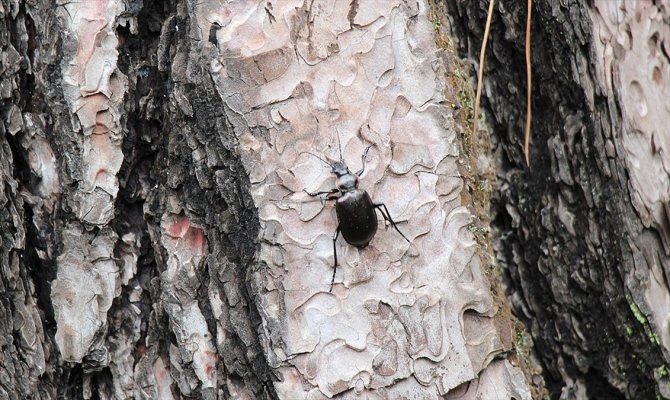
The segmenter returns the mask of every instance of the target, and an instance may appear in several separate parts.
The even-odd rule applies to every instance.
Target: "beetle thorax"
[[[338,176],[336,184],[339,191],[344,192],[352,191],[356,189],[358,184],[358,177],[353,174],[350,173]]]
[[[337,179],[336,184],[338,189],[341,193],[352,191],[356,189],[358,184],[358,177],[354,174],[351,173],[345,163],[340,161],[341,162],[336,162],[331,165],[332,169],[332,173],[336,175]]]

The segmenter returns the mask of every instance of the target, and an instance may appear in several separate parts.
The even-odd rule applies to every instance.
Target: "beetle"
[[[366,147],[362,156],[362,168],[354,174],[349,169],[343,159],[340,144],[340,161],[331,163],[310,152],[301,152],[312,155],[330,166],[332,174],[336,175],[336,188],[326,191],[311,193],[304,189],[305,193],[312,197],[316,197],[326,194],[325,201],[335,201],[335,206],[338,223],[336,231],[333,237],[333,244],[334,260],[333,273],[329,292],[332,292],[335,277],[338,264],[336,242],[341,232],[344,239],[348,244],[360,248],[366,247],[376,234],[378,228],[377,209],[383,217],[409,244],[409,239],[400,231],[384,203],[374,203],[367,191],[358,188],[359,178],[364,173],[367,154],[371,146]]]

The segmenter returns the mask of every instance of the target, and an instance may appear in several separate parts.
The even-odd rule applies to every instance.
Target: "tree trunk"
[[[502,263],[509,296],[516,312],[531,331],[552,398],[645,399],[670,397],[668,374],[669,349],[670,265],[670,132],[667,121],[670,90],[670,8],[667,1],[533,1],[532,27],[533,115],[530,170],[524,166],[522,150],[526,86],[524,60],[526,1],[497,1],[484,73],[485,104],[490,113],[499,190],[494,204],[497,259]],[[450,0],[448,7],[461,52],[474,59],[479,52],[488,4]]]
[[[0,109],[0,230],[1,331],[0,398],[215,398],[248,399],[394,398],[531,399],[530,388],[520,367],[530,362],[514,352],[512,320],[498,289],[495,271],[472,206],[473,177],[487,172],[468,169],[477,162],[463,156],[464,113],[447,106],[451,101],[444,77],[455,74],[453,56],[435,47],[435,25],[424,2],[329,1],[223,2],[192,0],[88,0],[79,2],[39,0],[0,0]],[[311,199],[304,191],[329,191],[335,186],[334,163],[343,162],[354,172],[363,161],[365,168],[358,183],[393,223],[381,225],[368,246],[355,247],[334,235],[347,214],[336,213],[332,202]],[[340,264],[333,269],[335,249]]]

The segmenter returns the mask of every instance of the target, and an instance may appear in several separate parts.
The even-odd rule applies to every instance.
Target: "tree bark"
[[[86,1],[0,0],[0,107],[3,119],[0,125],[0,262],[1,398],[215,398],[248,399],[394,398],[531,399],[530,390],[515,354],[509,309],[499,298],[490,256],[473,232],[481,226],[474,216],[462,175],[470,161],[462,155],[460,115],[449,104],[444,80],[455,60],[435,45],[435,31],[425,2],[222,2],[191,0],[96,0]],[[378,203],[384,203],[409,242],[395,230],[380,227],[368,247],[358,248],[332,238],[339,223],[332,204],[311,200],[303,191],[329,191],[336,183],[326,164],[343,161],[355,172],[367,145],[371,147],[359,185]],[[341,263],[333,271],[333,245]]]
[[[667,122],[670,87],[670,9],[667,2],[573,1],[534,0],[532,21],[533,115],[530,169],[524,166],[522,150],[526,86],[524,60],[526,2],[497,1],[484,72],[485,105],[490,114],[499,191],[494,206],[497,257],[504,269],[508,292],[516,312],[531,331],[552,397],[564,399],[601,398],[670,398],[668,366],[670,343],[668,328],[670,249],[669,209],[670,193],[670,133]],[[485,3],[450,0],[448,4],[454,35],[458,37],[461,53],[475,60],[479,51],[487,8]]]

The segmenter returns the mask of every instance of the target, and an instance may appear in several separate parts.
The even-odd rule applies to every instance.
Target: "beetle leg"
[[[372,145],[368,145],[365,149],[363,154],[362,157],[362,168],[356,174],[357,176],[361,176],[365,169],[365,166],[367,154],[371,146]]]
[[[333,237],[333,241],[334,261],[333,274],[332,276],[330,288],[329,292],[332,292],[332,290],[336,273],[336,271],[338,263],[337,258],[336,241],[340,233],[340,228],[338,224],[338,226],[335,234]]]
[[[313,197],[318,197],[324,194],[328,195],[324,198],[320,198],[321,204],[324,205],[325,201],[336,200],[340,196],[336,196],[336,195],[339,191],[339,190],[335,188],[330,191],[322,191],[314,193],[308,192],[309,191],[303,189],[304,192]]]
[[[339,190],[336,188],[334,188],[328,191],[322,191],[313,193],[308,191],[305,189],[302,190],[307,194],[312,197],[317,197],[324,194],[334,194],[338,192]]]
[[[385,220],[389,222],[394,229],[409,243],[410,243],[409,239],[401,232],[397,226],[397,224],[393,220],[385,204],[383,203],[377,203],[379,204],[374,204],[374,207],[379,209],[380,212]]]

